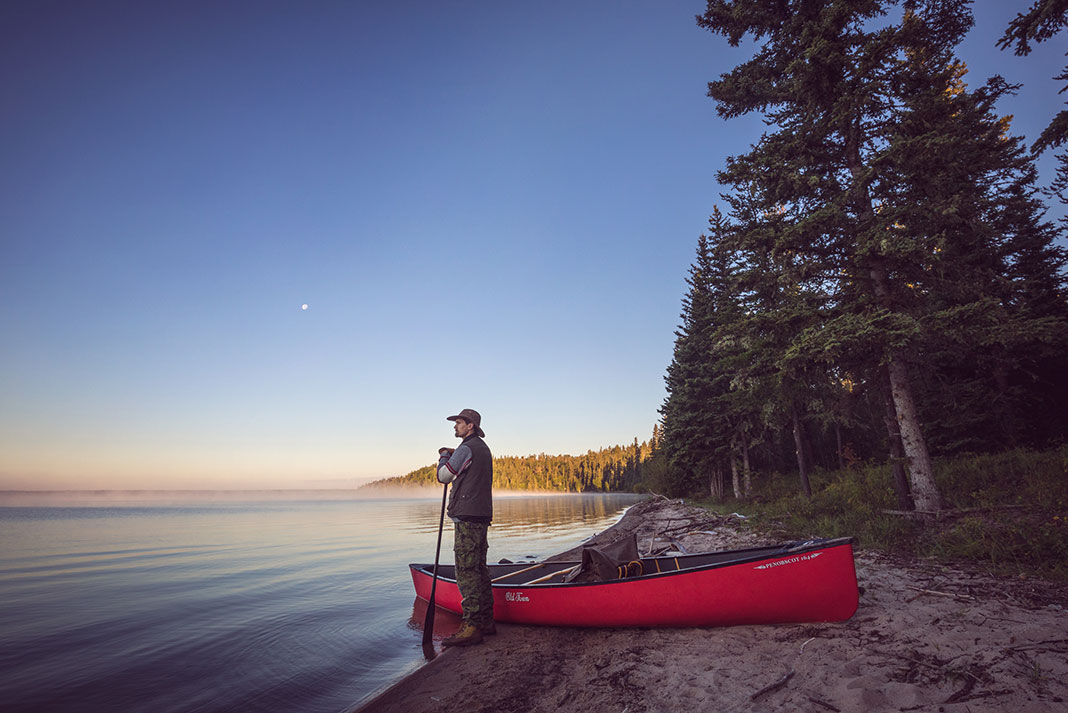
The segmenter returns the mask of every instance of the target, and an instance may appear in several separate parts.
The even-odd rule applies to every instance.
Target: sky
[[[746,151],[764,127],[759,117],[718,119],[706,84],[749,56],[695,25],[700,1],[537,2],[173,2],[5,2],[0,19],[0,489],[157,489],[344,488],[371,478],[401,475],[435,461],[437,449],[457,442],[445,417],[467,407],[481,411],[487,441],[496,455],[570,454],[649,438],[665,395],[664,383],[696,241],[723,189],[715,178],[728,156]],[[973,31],[960,50],[975,85],[996,72],[1025,86],[998,110],[1014,115],[1013,132],[1032,141],[1059,109],[1064,47],[1048,42],[1023,59],[995,48],[1005,24],[1031,1],[983,2]],[[1048,183],[1054,166],[1048,155],[1039,164]]]

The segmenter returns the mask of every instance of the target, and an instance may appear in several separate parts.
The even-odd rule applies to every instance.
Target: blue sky
[[[759,117],[721,121],[705,84],[748,56],[695,26],[702,2],[155,2],[7,3],[0,15],[0,335],[0,488],[161,488],[332,487],[407,471],[431,463],[438,447],[454,443],[446,416],[468,406],[482,411],[488,441],[496,454],[571,453],[648,438],[665,394],[663,382],[693,249],[720,192],[714,172],[759,136]],[[1013,131],[1033,139],[1062,105],[1052,78],[1064,65],[1063,49],[1043,46],[1024,59],[994,48],[1006,22],[1030,2],[982,3],[978,26],[961,50],[975,84],[995,72],[1026,86],[1001,112],[1014,114]],[[1047,181],[1054,167],[1048,156],[1041,163]]]

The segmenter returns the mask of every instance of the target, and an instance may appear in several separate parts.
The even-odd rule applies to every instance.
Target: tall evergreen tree
[[[1045,42],[1063,32],[1068,25],[1068,0],[1036,0],[1027,12],[1019,14],[1011,21],[997,44],[1002,49],[1013,47],[1015,55],[1024,56],[1030,54],[1032,43]],[[1056,114],[1033,145],[1032,150],[1037,154],[1049,149],[1059,149],[1068,139],[1068,109],[1063,109]],[[1051,187],[1051,194],[1068,206],[1068,151],[1062,150],[1054,154],[1058,163],[1055,179]],[[1068,82],[1068,65],[1063,72],[1053,79]],[[1068,227],[1068,215],[1061,220]],[[1068,91],[1068,83],[1059,92]]]
[[[699,24],[736,44],[748,34],[760,43],[753,57],[708,85],[723,118],[761,111],[773,128],[746,154],[730,158],[720,180],[733,186],[731,216],[741,227],[731,232],[743,261],[767,263],[779,280],[762,280],[766,296],[781,288],[776,308],[764,303],[760,318],[791,334],[778,369],[785,411],[796,425],[799,466],[805,466],[799,403],[828,403],[812,389],[826,389],[844,371],[878,386],[887,378],[894,420],[887,438],[900,438],[909,475],[909,493],[921,510],[937,510],[941,505],[922,419],[926,414],[940,448],[1007,422],[1020,410],[1010,397],[1020,354],[1029,346],[1061,344],[1064,308],[1060,271],[1064,260],[1051,245],[1052,234],[1035,210],[1033,164],[993,110],[996,101],[1013,90],[998,78],[970,93],[953,50],[973,24],[966,0],[711,0]],[[1049,308],[1043,316],[1017,307],[1021,299]],[[993,414],[983,405],[1000,392]]]
[[[892,3],[800,0],[710,0],[706,13],[697,20],[705,28],[724,35],[736,46],[746,34],[763,42],[753,57],[708,86],[724,118],[761,110],[779,131],[765,135],[749,154],[734,158],[721,179],[754,191],[768,212],[785,207],[792,214],[777,239],[781,248],[801,257],[799,263],[843,271],[865,291],[854,296],[853,302],[867,318],[861,325],[865,331],[881,332],[876,339],[890,375],[892,393],[909,468],[913,496],[921,509],[938,510],[941,504],[915,402],[900,323],[909,321],[897,306],[896,293],[901,292],[891,268],[900,248],[887,241],[888,223],[878,215],[872,193],[878,179],[878,157],[887,140],[880,130],[894,110],[893,84],[900,54],[906,50],[899,28],[877,28],[872,25]],[[957,43],[969,26],[969,20],[945,5],[934,8],[939,29],[929,40],[938,52]],[[880,329],[879,321],[887,315],[895,317],[892,330]]]
[[[1036,170],[1020,139],[1007,135],[1008,122],[995,115],[995,104],[1014,90],[998,78],[970,93],[963,84],[964,68],[949,57],[929,57],[923,50],[925,30],[920,20],[907,14],[904,27],[914,46],[899,71],[899,92],[903,109],[894,123],[882,161],[882,178],[872,190],[883,216],[892,223],[895,242],[917,248],[908,260],[900,261],[893,268],[909,289],[899,294],[901,309],[917,319],[923,328],[913,343],[913,352],[925,365],[919,372],[921,407],[939,451],[981,448],[983,441],[1000,438],[1015,446],[1023,437],[1020,396],[1010,385],[1024,355],[1045,342],[1061,343],[1063,326],[1049,323],[1048,317],[1064,318],[1064,304],[1060,273],[1064,258],[1052,243],[1055,233],[1042,219],[1035,195]]]
[[[809,444],[807,422],[821,400],[821,387],[826,381],[826,369],[810,360],[792,358],[796,337],[812,327],[829,304],[826,284],[817,265],[807,256],[793,249],[784,239],[796,217],[793,211],[780,206],[770,209],[761,202],[757,186],[748,186],[728,198],[735,222],[724,248],[731,252],[736,268],[734,288],[742,309],[740,315],[725,326],[720,339],[733,347],[728,358],[720,358],[718,368],[733,371],[735,387],[727,401],[739,424],[772,430],[785,429],[790,435],[801,488],[806,495],[811,495],[809,472],[813,464]]]
[[[667,370],[666,383],[668,396],[661,410],[663,419],[662,450],[674,475],[671,485],[674,492],[709,492],[716,497],[722,494],[725,454],[729,447],[729,437],[722,436],[730,430],[728,415],[713,406],[729,388],[729,375],[715,368],[713,346],[717,329],[735,311],[730,292],[730,266],[724,261],[722,252],[715,248],[726,228],[725,221],[717,208],[710,220],[711,236],[703,234],[699,237],[696,258],[687,278],[689,289],[683,301],[682,323],[677,331],[673,359]]]

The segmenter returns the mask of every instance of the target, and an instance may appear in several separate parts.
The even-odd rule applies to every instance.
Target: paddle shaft
[[[439,524],[439,529],[433,570],[432,583],[424,625],[422,645],[425,657],[431,660],[435,655],[432,638],[435,615],[435,603],[436,585],[446,503],[448,484],[444,484]]]
[[[548,563],[542,562],[544,563],[538,563],[520,570],[502,575],[492,579],[490,583],[496,583],[508,578],[546,566]]]

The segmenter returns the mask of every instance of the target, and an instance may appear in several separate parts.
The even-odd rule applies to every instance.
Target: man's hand
[[[449,459],[455,450],[447,447],[439,448],[439,464],[437,470],[437,478],[439,482],[446,484],[451,483],[455,477],[444,463]]]

